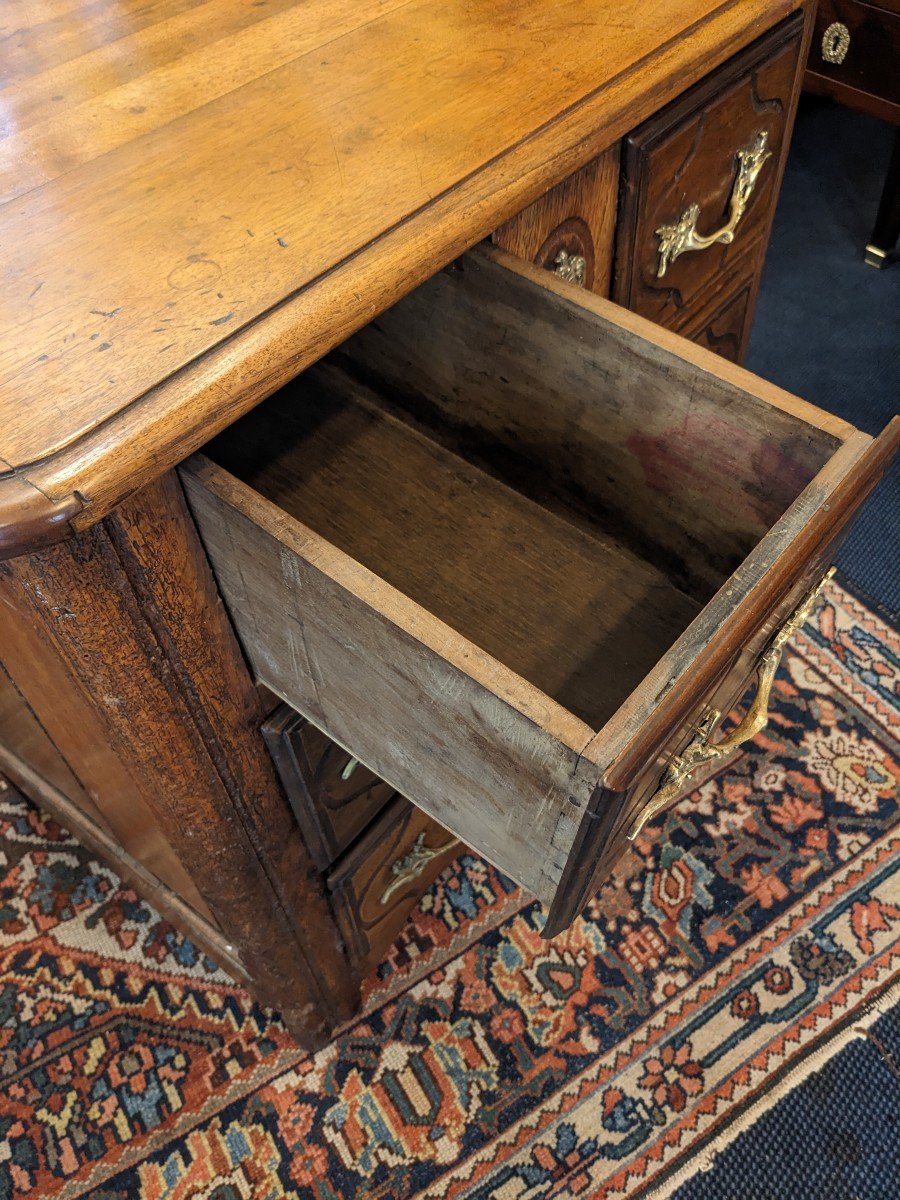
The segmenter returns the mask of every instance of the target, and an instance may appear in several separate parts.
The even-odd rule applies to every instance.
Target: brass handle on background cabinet
[[[403,856],[392,864],[391,869],[392,878],[383,891],[380,897],[380,905],[385,906],[396,892],[418,877],[429,862],[447,852],[459,843],[455,837],[440,847],[432,848],[425,845],[426,832],[419,834],[410,850]]]
[[[729,219],[723,227],[708,236],[699,235],[696,228],[700,215],[700,206],[696,203],[689,206],[676,223],[662,226],[655,231],[660,243],[657,277],[665,276],[668,265],[685,252],[704,249],[717,243],[730,245],[734,240],[736,229],[745,211],[762,167],[772,153],[767,149],[768,137],[767,131],[758,131],[749,145],[737,152],[738,168],[729,203]]]
[[[773,638],[759,660],[757,668],[757,690],[749,710],[737,727],[715,744],[709,740],[721,716],[720,712],[711,709],[706,715],[695,737],[681,753],[672,760],[662,778],[658,789],[637,816],[628,831],[627,838],[633,841],[649,821],[680,798],[690,775],[701,765],[728,755],[765,728],[768,720],[768,707],[773,681],[781,659],[784,646],[808,618],[822,590],[835,573],[832,566],[815,588],[811,590]]]

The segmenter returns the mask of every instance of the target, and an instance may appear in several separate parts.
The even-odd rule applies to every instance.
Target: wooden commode
[[[486,857],[546,905],[548,938],[571,922],[642,828],[760,725],[782,647],[811,607],[838,540],[898,447],[900,422],[875,440],[740,368],[813,27],[810,7],[794,1],[526,4],[281,2],[258,9],[227,0],[197,10],[169,0],[127,16],[113,3],[41,9],[10,52],[0,229],[5,276],[0,344],[0,770],[114,867],[314,1047],[356,1011],[361,977],[377,963],[430,883],[465,847]],[[718,722],[755,678],[756,698],[741,725],[724,736]]]

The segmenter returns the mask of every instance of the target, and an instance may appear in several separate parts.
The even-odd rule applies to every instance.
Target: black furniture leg
[[[880,268],[887,266],[893,257],[900,232],[900,126],[895,132],[895,139],[876,220],[870,240],[865,252],[865,262],[869,265]]]

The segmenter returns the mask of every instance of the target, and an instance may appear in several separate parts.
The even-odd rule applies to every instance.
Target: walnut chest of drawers
[[[65,823],[315,1046],[355,1011],[360,987],[432,880],[464,850],[485,856],[544,903],[548,938],[571,922],[639,830],[760,724],[780,649],[810,606],[841,534],[897,448],[897,424],[876,441],[740,369],[811,32],[811,10],[789,0],[519,6],[513,23],[493,4],[284,5],[260,30],[254,10],[207,15],[160,74],[175,1],[148,10],[127,37],[127,65],[115,80],[90,65],[103,52],[104,3],[23,34],[14,54],[16,128],[5,144],[10,171],[0,213],[11,316],[1,328],[5,390],[0,402],[0,770]],[[754,678],[757,696],[740,727],[724,735],[717,722]],[[79,99],[78,133],[51,100],[63,74]],[[76,54],[87,30],[100,48]]]

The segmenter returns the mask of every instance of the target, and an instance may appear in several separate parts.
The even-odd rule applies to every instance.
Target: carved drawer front
[[[681,335],[732,362],[739,362],[742,356],[753,296],[756,272],[756,264],[752,257],[737,266],[727,288],[714,292],[709,303],[697,309],[690,322],[678,331]]]
[[[395,794],[392,788],[288,705],[281,705],[263,726],[263,732],[291,804],[317,865],[326,870],[366,827]]]
[[[354,960],[363,972],[377,963],[402,929],[410,912],[437,876],[463,849],[455,837],[401,796],[396,795],[389,807],[337,865],[328,877],[340,926]]]
[[[492,236],[493,243],[599,295],[609,296],[613,258],[619,179],[620,146],[615,145],[537,200],[498,229]]]
[[[644,820],[659,816],[729,741],[711,715],[728,710],[746,680],[756,675],[761,704],[793,615],[822,577],[840,534],[897,447],[900,419],[877,441],[631,312],[501,250],[479,247],[427,282],[220,436],[181,469],[186,492],[226,603],[258,679],[430,816],[550,906],[548,934],[572,920]],[[709,337],[728,335],[728,312],[708,318]],[[759,712],[752,711],[743,736],[758,728]]]
[[[900,121],[900,1],[885,0],[880,4],[869,4],[854,0],[820,0],[808,61],[808,71],[817,78],[807,79],[815,89],[829,91],[853,104],[853,94],[842,95],[842,89],[851,89],[877,99],[883,106],[882,116],[893,121]]]
[[[796,14],[636,130],[624,141],[623,188],[618,224],[613,299],[672,330],[704,339],[705,330],[697,327],[697,313],[735,294],[735,273],[746,273],[749,265],[754,281],[762,267],[767,231],[777,195],[782,156],[793,119],[795,82],[800,68],[802,17]],[[727,352],[725,357],[742,358],[752,307],[745,303],[738,353]]]

